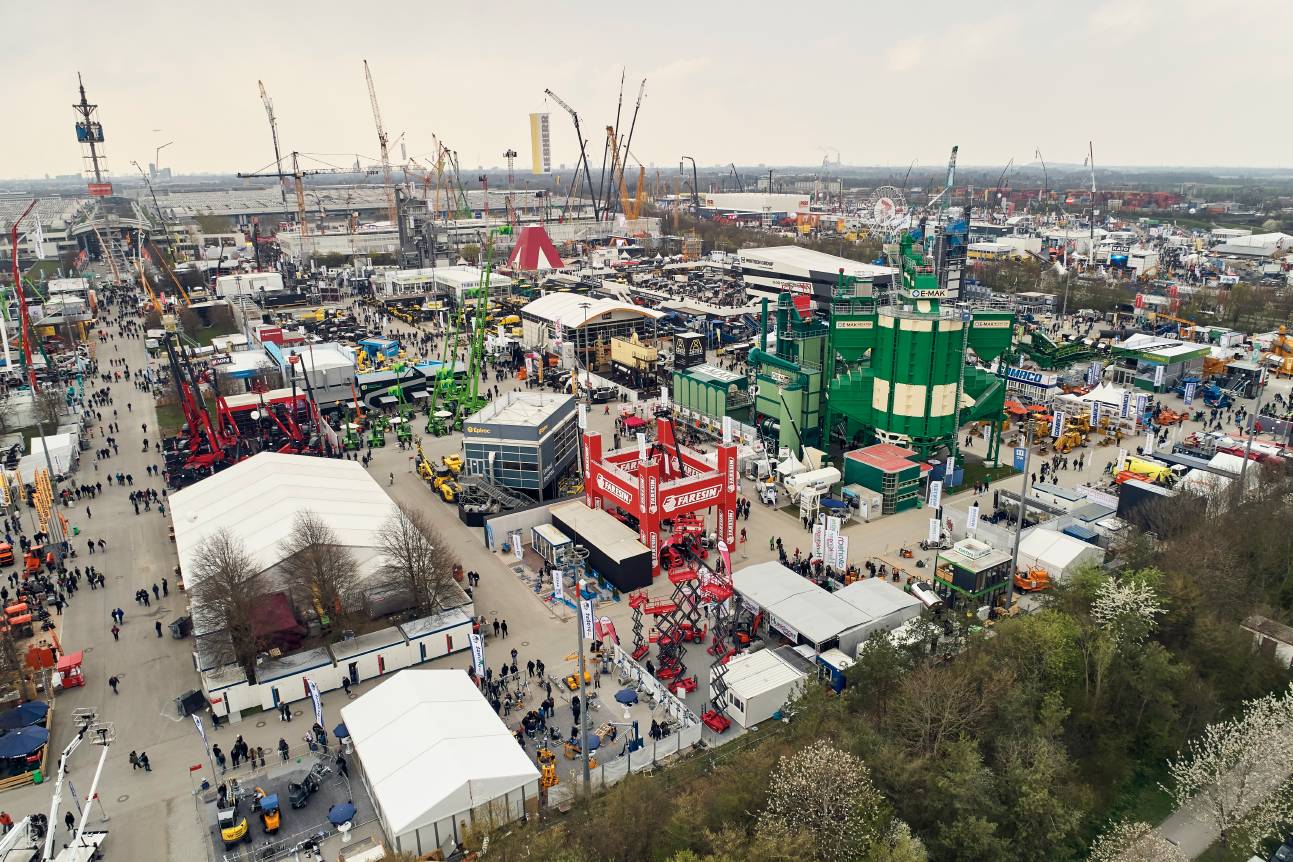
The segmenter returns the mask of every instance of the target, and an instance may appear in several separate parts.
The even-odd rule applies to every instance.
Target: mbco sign
[[[722,486],[717,484],[682,494],[664,496],[660,507],[667,513],[683,507],[690,507],[716,499],[719,495]]]
[[[631,504],[633,495],[616,484],[608,480],[604,474],[599,474],[596,480],[596,484],[599,489],[611,495],[626,505]]]

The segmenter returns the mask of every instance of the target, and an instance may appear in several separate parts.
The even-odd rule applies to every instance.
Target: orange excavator
[[[1017,570],[1014,579],[1015,588],[1027,592],[1041,591],[1050,588],[1051,584],[1049,573],[1045,568],[1035,567],[1024,571]]]

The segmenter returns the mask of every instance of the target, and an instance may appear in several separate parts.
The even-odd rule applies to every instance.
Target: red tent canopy
[[[522,271],[534,271],[561,268],[564,264],[546,231],[542,226],[535,225],[523,228],[509,259],[509,265],[512,269]]]
[[[65,673],[83,664],[84,656],[83,650],[61,656],[57,662],[56,669],[60,672]]]

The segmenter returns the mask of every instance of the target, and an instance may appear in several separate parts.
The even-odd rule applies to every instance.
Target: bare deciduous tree
[[[220,530],[204,539],[199,545],[190,574],[193,613],[196,630],[200,632],[225,632],[228,640],[217,638],[207,639],[213,651],[210,657],[220,663],[238,663],[252,678],[259,646],[253,629],[253,613],[260,596],[251,583],[257,572],[256,566],[242,542],[227,530]]]
[[[379,532],[379,546],[384,558],[378,573],[384,587],[406,591],[419,613],[429,614],[439,612],[456,605],[462,593],[453,576],[456,559],[423,512],[410,507],[400,506]]]
[[[905,745],[913,752],[936,753],[947,743],[954,740],[964,733],[971,733],[987,714],[991,706],[1010,685],[1010,673],[1003,671],[987,679],[983,684],[971,685],[964,681],[970,675],[964,665],[945,665],[929,667],[925,672],[909,675],[902,684],[891,712]]]
[[[357,562],[348,548],[341,544],[334,530],[315,512],[304,510],[296,514],[291,531],[282,544],[285,557],[281,566],[297,609],[311,609],[322,624],[337,624],[344,627],[359,598],[359,579]]]
[[[66,398],[61,388],[44,388],[36,394],[33,406],[35,411],[36,417],[44,426],[47,434],[52,434],[66,410]]]

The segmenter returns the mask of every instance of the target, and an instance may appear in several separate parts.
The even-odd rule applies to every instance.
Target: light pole
[[[1259,369],[1258,376],[1258,390],[1253,413],[1247,417],[1248,423],[1244,454],[1240,469],[1235,502],[1237,504],[1242,501],[1245,489],[1246,471],[1250,458],[1255,429],[1256,418],[1260,416],[1260,410],[1265,388],[1263,378],[1266,372],[1264,367]]]
[[[591,303],[585,301],[580,303],[579,306],[584,312],[584,323],[582,328],[584,345],[583,358],[585,369],[585,389],[589,388],[590,384],[590,375],[588,359],[588,333],[587,326],[589,309],[591,308]]]
[[[578,622],[576,627],[578,664],[577,673],[581,709],[579,715],[579,749],[581,753],[584,789],[586,795],[591,795],[591,781],[588,738],[588,718],[589,708],[585,675],[584,624],[584,602],[589,601],[589,615],[591,619],[591,601],[584,598],[585,579],[584,574],[588,549],[581,545],[567,546],[564,556],[565,564],[574,570],[577,590],[576,607]],[[592,637],[590,618],[590,629],[587,634]]]
[[[1019,499],[1019,509],[1012,551],[1012,563],[1007,575],[1006,608],[1008,609],[1013,601],[1014,579],[1018,563],[1021,535],[1026,515],[1027,499],[1027,494],[1029,487],[1029,470],[1034,423],[1030,421],[1025,424],[1025,452],[1023,468],[1023,482]]]

